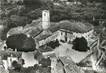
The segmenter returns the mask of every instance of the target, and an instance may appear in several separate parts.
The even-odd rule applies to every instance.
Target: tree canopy
[[[34,9],[39,8],[42,6],[42,1],[40,0],[23,0],[23,3],[26,7]]]
[[[13,49],[13,50],[17,49],[17,51],[24,51],[25,52],[34,51],[36,46],[35,43],[34,39],[30,37],[28,37],[24,34],[15,34],[10,36],[9,36],[6,41],[7,47]]]
[[[91,49],[88,47],[88,43],[87,40],[83,37],[79,38],[75,38],[75,40],[73,40],[72,44],[73,42],[73,46],[72,49],[82,52],[85,52]]]

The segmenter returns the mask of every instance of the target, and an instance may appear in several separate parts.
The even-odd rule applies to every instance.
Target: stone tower
[[[42,27],[44,31],[44,33],[48,32],[48,29],[50,25],[50,14],[49,10],[43,10],[42,13]]]

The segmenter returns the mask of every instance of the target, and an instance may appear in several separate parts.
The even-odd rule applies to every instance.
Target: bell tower
[[[49,10],[43,10],[42,13],[42,27],[44,31],[44,33],[48,33],[48,29],[50,26],[50,14]]]
[[[42,13],[42,28],[45,30],[49,27],[50,23],[50,14],[49,10],[43,10]]]

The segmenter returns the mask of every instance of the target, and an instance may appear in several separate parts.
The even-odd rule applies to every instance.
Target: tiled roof
[[[43,32],[41,33],[36,37],[33,39],[37,39],[35,40],[39,41],[43,40],[50,36],[52,35],[48,34],[43,34]]]

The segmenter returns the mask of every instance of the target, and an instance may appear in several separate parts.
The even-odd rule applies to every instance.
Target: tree
[[[39,64],[41,64],[43,68],[44,67],[49,67],[51,65],[51,61],[49,57],[47,58],[42,58],[40,62],[39,60]]]
[[[32,20],[38,19],[38,18],[42,16],[42,10],[44,9],[39,8],[37,9],[36,9],[27,13],[27,17],[31,19]]]
[[[27,52],[36,50],[35,49],[35,45],[36,47],[34,39],[30,37],[28,37],[24,34],[15,34],[10,36],[9,36],[6,41],[6,43],[7,47],[13,49],[13,50],[17,49],[17,51],[22,51]]]
[[[5,40],[6,39],[8,30],[9,30],[8,25],[9,23],[10,25],[10,20],[7,18],[2,18],[4,19],[0,19],[0,23],[2,27],[2,29],[0,31],[0,38],[1,40]]]
[[[88,47],[88,45],[87,40],[83,37],[79,38],[75,38],[77,39],[73,40],[73,43],[72,41],[73,45],[72,49],[82,52],[85,52],[91,49]]]
[[[24,0],[23,3],[24,4],[26,8],[35,9],[40,8],[42,5],[42,1],[40,0]]]
[[[25,26],[27,23],[28,18],[24,16],[12,15],[10,17],[11,22],[13,25],[13,27],[21,26]],[[12,26],[11,24],[10,27]]]
[[[17,61],[13,61],[12,64],[12,65],[14,68],[14,70],[20,72],[22,67],[20,63],[19,65]]]

